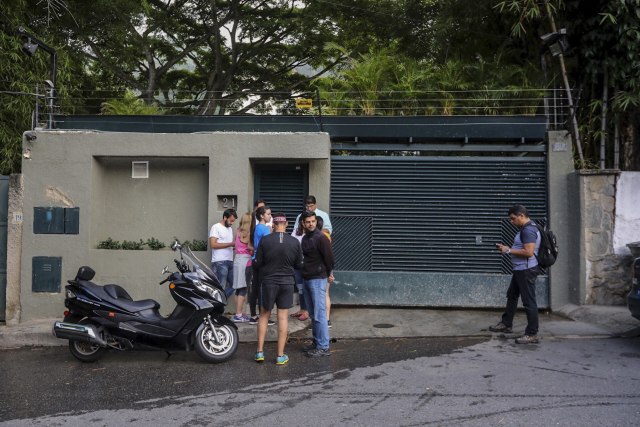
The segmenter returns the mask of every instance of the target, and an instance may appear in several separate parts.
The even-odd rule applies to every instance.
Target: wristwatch
[[[506,250],[508,251],[504,252],[509,255],[511,253],[511,249],[510,248]]]

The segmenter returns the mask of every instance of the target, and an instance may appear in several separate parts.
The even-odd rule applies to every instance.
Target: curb
[[[22,347],[33,346],[53,347],[54,346],[67,346],[68,340],[56,338],[52,333],[52,327],[54,322],[62,319],[41,319],[10,326],[6,325],[0,326],[0,349],[14,349]],[[251,325],[246,323],[237,324],[240,342],[257,342],[257,325]],[[310,321],[302,322],[294,319],[289,321],[289,335],[306,329]],[[265,341],[270,342],[277,341],[277,325],[268,327]]]

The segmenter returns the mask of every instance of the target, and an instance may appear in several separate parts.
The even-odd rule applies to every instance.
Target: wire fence
[[[48,117],[52,115],[176,115],[180,116],[253,115],[412,116],[529,116],[545,117],[550,130],[565,128],[570,118],[566,92],[561,89],[489,89],[454,91],[397,91],[377,92],[353,91],[347,92],[329,91],[306,92],[249,91],[227,92],[190,91],[173,90],[144,93],[121,89],[78,91],[63,94],[55,93],[49,88],[38,88],[32,93],[22,93],[34,97],[34,126],[49,121]]]

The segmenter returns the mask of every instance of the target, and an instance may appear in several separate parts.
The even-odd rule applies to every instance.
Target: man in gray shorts
[[[288,330],[288,311],[293,305],[294,283],[295,285],[294,270],[302,268],[302,252],[301,247],[297,239],[285,232],[288,224],[285,214],[279,212],[273,216],[274,229],[272,233],[265,236],[261,239],[253,266],[261,284],[258,297],[260,308],[260,318],[258,323],[257,334],[258,341],[255,362],[264,362],[264,344],[269,318],[275,303],[278,309],[277,315],[278,321],[278,337],[276,365],[287,365],[289,358],[284,352]]]

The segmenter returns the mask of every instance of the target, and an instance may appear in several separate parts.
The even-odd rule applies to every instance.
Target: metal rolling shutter
[[[333,156],[331,182],[331,214],[334,225],[334,247],[336,254],[344,253],[346,258],[339,261],[339,270],[350,271],[458,272],[473,273],[509,273],[510,267],[496,253],[494,244],[513,237],[514,229],[505,219],[509,206],[518,203],[525,205],[534,219],[546,216],[546,166],[544,157],[415,157]],[[351,223],[370,223],[370,245],[352,245],[353,241],[363,240],[364,227],[352,227]]]
[[[256,190],[256,199],[264,199],[272,210],[273,214],[280,212],[284,212],[289,220],[289,233],[293,228],[296,216],[302,212],[304,205],[303,201],[307,193],[307,185],[306,168],[299,166],[282,165],[275,167],[264,167],[257,171]]]

